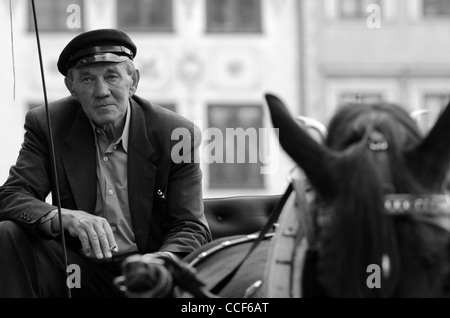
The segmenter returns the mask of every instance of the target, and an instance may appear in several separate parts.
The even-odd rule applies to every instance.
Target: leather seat
[[[247,234],[251,234],[259,231],[263,228],[267,221],[278,200],[283,196],[281,195],[260,196],[256,195],[254,196],[238,196],[219,198],[204,198],[204,204],[205,214],[211,230],[213,239],[221,238],[227,236]]]

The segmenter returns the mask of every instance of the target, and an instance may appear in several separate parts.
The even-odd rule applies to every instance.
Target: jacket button
[[[165,195],[160,188],[159,190],[158,188],[157,193],[157,194],[160,198],[165,199]]]

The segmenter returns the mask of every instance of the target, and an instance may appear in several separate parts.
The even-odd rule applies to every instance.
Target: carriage
[[[450,160],[449,125],[450,107],[446,108],[428,134],[423,136],[412,117],[400,106],[388,103],[344,105],[331,121],[324,141],[312,137],[304,128],[312,123],[293,119],[280,98],[272,94],[265,94],[274,127],[279,129],[279,139],[282,146],[299,166],[291,173],[289,185],[282,196],[277,197],[265,224],[256,233],[218,238],[182,260],[144,256],[133,256],[123,262],[123,275],[116,279],[116,285],[129,297],[274,298],[335,297],[448,297],[450,265],[450,197],[448,193],[447,171]],[[320,136],[325,132],[315,126]]]

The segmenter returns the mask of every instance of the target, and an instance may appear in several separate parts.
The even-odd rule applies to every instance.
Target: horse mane
[[[369,289],[366,284],[367,266],[371,264],[382,265],[386,257],[393,263],[397,243],[392,219],[384,213],[384,193],[418,193],[424,192],[405,163],[404,155],[405,149],[413,148],[419,143],[421,136],[416,124],[401,107],[394,104],[356,104],[350,103],[342,106],[330,122],[326,142],[328,148],[339,153],[332,164],[334,177],[339,187],[336,195],[329,204],[334,219],[325,231],[322,245],[321,265],[319,269],[322,282],[332,296],[349,297],[380,297],[387,289]],[[382,151],[370,150],[370,143],[377,139],[387,142],[388,148]],[[390,279],[398,279],[393,274]]]
[[[370,167],[379,173],[384,173],[381,180],[368,178],[367,182],[375,183],[385,182],[384,187],[390,187],[385,191],[393,191],[397,193],[422,193],[426,190],[415,176],[414,166],[408,156],[420,143],[423,138],[416,123],[402,107],[396,104],[389,103],[369,104],[360,104],[351,103],[342,105],[329,124],[327,138],[325,143],[328,148],[339,153],[336,157],[338,161],[344,162],[352,157],[354,166],[363,165],[362,171],[355,171],[346,178],[363,172]],[[387,149],[380,151],[370,150],[370,143],[381,141],[387,143]],[[334,169],[338,174],[340,169]],[[339,182],[343,181],[340,177]]]

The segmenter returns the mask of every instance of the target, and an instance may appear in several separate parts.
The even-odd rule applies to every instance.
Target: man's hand
[[[150,259],[156,257],[156,258],[161,257],[168,257],[176,260],[178,257],[174,254],[170,252],[166,251],[162,252],[159,252],[147,253],[143,255],[143,259],[150,258]]]
[[[71,235],[80,239],[82,246],[83,253],[88,257],[100,259],[113,257],[111,251],[117,252],[118,250],[114,235],[110,225],[105,218],[96,216],[79,210],[62,209],[61,211],[62,225],[63,229],[68,231]],[[52,218],[52,231],[59,231],[60,227],[59,222],[59,217]]]

